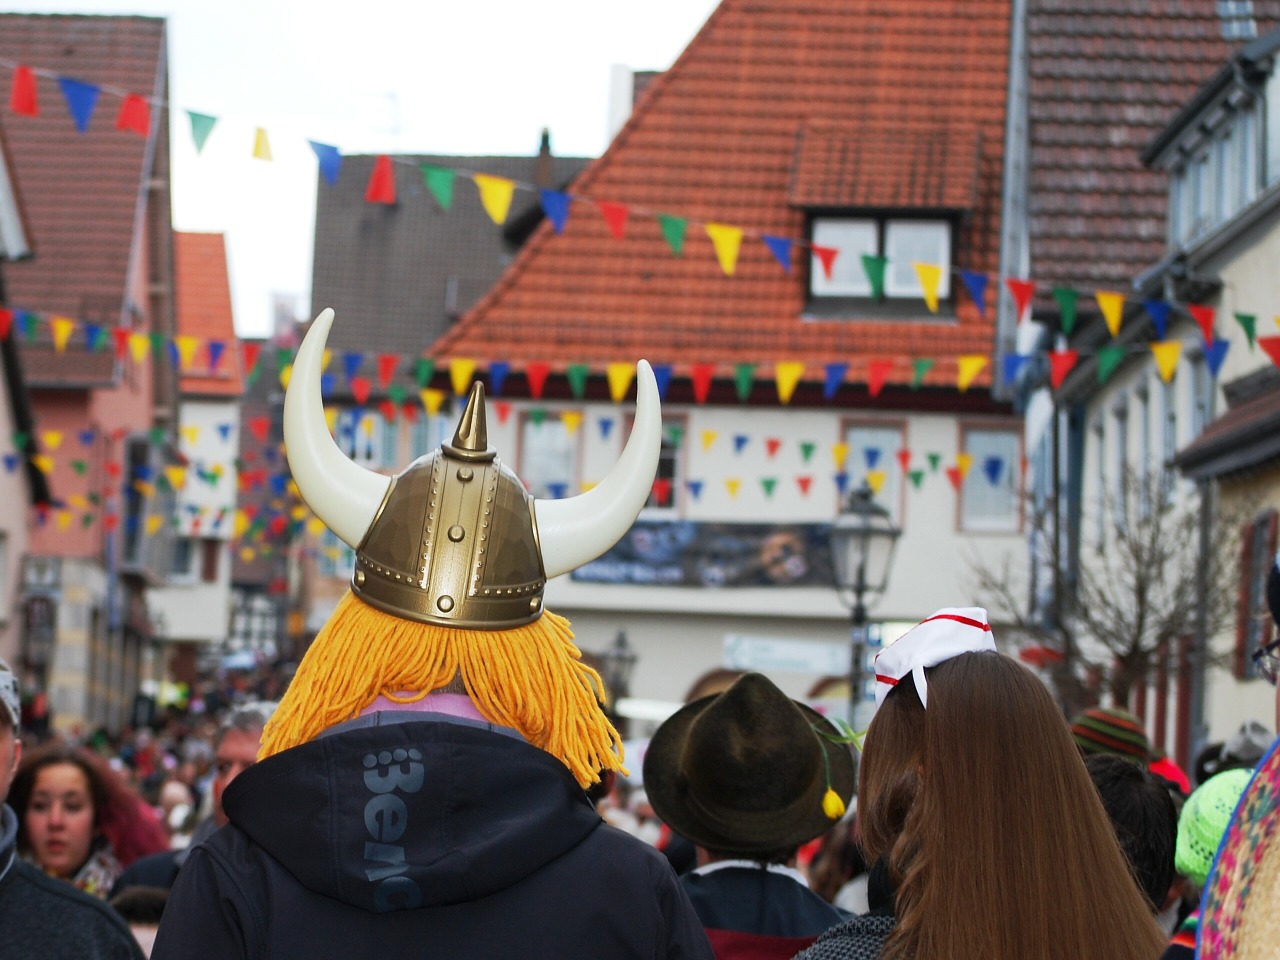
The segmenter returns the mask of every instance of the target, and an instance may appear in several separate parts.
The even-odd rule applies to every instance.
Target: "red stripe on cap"
[[[875,678],[877,682],[881,682],[892,686],[896,686],[900,680],[887,676],[876,674]]]
[[[950,620],[981,629],[986,632],[990,632],[991,628],[989,624],[980,622],[972,619],[956,615],[946,614],[942,614],[923,620],[920,625],[938,620]]]

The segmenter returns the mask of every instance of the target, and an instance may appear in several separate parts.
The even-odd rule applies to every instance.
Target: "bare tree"
[[[1025,645],[1038,647],[1049,659],[1045,664],[1059,700],[1068,715],[1074,715],[1095,700],[1092,679],[1102,679],[1116,704],[1128,704],[1134,686],[1145,681],[1157,658],[1177,649],[1179,639],[1195,634],[1197,623],[1220,624],[1234,616],[1237,600],[1239,522],[1215,514],[1208,550],[1202,558],[1198,496],[1173,497],[1174,478],[1168,471],[1141,478],[1126,469],[1118,488],[1108,492],[1091,516],[1084,510],[1073,529],[1053,498],[1027,504],[1032,550],[1031,563],[1048,583],[1032,597],[1017,596],[1009,569],[996,570],[976,561],[971,569],[979,597],[1020,635]]]

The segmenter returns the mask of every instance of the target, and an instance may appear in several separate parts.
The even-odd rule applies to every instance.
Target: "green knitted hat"
[[[1249,783],[1253,770],[1235,769],[1213,776],[1193,792],[1187,800],[1179,817],[1175,853],[1175,866],[1178,872],[1192,880],[1198,886],[1203,886],[1218,848],[1240,798]]]
[[[1145,765],[1150,762],[1150,745],[1141,720],[1132,714],[1119,708],[1091,708],[1075,718],[1070,728],[1076,742],[1084,754],[1107,753],[1116,754]]]

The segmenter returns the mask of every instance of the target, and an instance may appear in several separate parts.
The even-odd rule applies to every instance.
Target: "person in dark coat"
[[[698,866],[680,880],[707,931],[718,960],[789,958],[835,924],[851,917],[810,890],[805,877],[795,867],[798,846],[826,832],[842,815],[853,793],[855,774],[850,746],[832,723],[806,705],[790,699],[762,674],[748,673],[723,692],[694,701],[675,713],[654,733],[645,756],[644,781],[650,802],[661,821],[696,844]]]
[[[340,451],[326,427],[320,395],[322,356],[333,313],[326,309],[311,327],[296,356],[285,402],[285,440],[295,483],[314,513],[357,553],[351,587],[309,648],[263,735],[259,762],[229,784],[222,801],[230,823],[193,850],[173,886],[153,952],[155,960],[409,956],[709,960],[712,952],[691,905],[661,852],[603,823],[584,792],[606,771],[623,770],[621,739],[603,709],[600,675],[581,661],[567,622],[541,606],[546,581],[602,554],[628,529],[649,495],[661,445],[661,417],[654,374],[643,360],[638,367],[636,419],[618,465],[601,483],[580,497],[536,501],[488,446],[483,387],[474,384],[453,439],[392,478],[360,468]]]

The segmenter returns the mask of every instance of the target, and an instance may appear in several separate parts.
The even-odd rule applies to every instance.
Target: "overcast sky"
[[[615,63],[642,70],[668,68],[718,4],[715,0],[487,0],[483,3],[431,0],[186,0],[115,2],[95,0],[9,0],[4,7],[11,12],[141,14],[168,17],[171,79],[174,222],[178,230],[224,232],[227,238],[237,331],[247,337],[268,333],[272,295],[297,295],[308,310],[317,164],[307,139],[334,144],[344,153],[533,154],[544,126],[552,132],[552,150],[559,155],[597,156],[607,147],[610,70]],[[200,157],[195,151],[185,110],[214,115],[220,120]],[[252,158],[255,127],[268,132],[273,162]]]

